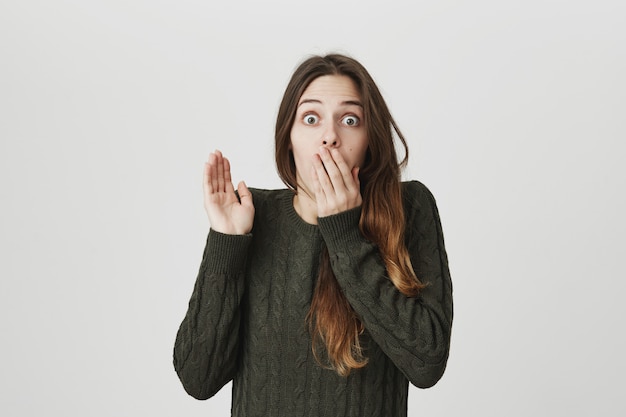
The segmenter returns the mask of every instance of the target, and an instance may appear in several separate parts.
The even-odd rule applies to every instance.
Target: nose
[[[339,138],[335,129],[334,126],[330,126],[324,133],[322,139],[322,145],[324,146],[331,147],[335,147],[339,146]]]

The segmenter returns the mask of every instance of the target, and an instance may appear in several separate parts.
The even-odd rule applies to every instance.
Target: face
[[[306,89],[299,100],[296,114],[291,133],[291,141],[290,148],[293,154],[296,167],[296,175],[298,183],[298,189],[303,189],[307,194],[312,195],[310,173],[314,155],[319,153],[321,147],[336,148],[350,168],[361,167],[365,160],[368,143],[367,132],[363,117],[363,108],[360,95],[353,80],[347,76],[337,75],[329,75],[316,78]]]

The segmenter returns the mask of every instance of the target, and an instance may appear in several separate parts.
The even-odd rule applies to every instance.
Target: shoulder
[[[285,194],[291,192],[286,189],[263,189],[250,187],[249,189],[253,197],[253,201],[256,207],[257,204],[261,205],[266,204],[270,204],[278,202],[285,198]]]
[[[252,195],[255,212],[258,217],[271,217],[279,215],[284,210],[287,201],[290,201],[290,196],[294,195],[291,190],[285,189],[271,189],[249,188]]]
[[[402,182],[402,196],[405,207],[411,210],[436,207],[435,198],[427,186],[421,182],[416,180]]]
[[[284,221],[290,214],[289,208],[293,197],[293,192],[288,189],[271,189],[249,188],[251,193],[255,211],[255,215],[252,232],[257,243],[262,245],[266,244],[273,245],[272,239],[279,231],[283,230],[286,224]]]
[[[434,231],[441,228],[440,224],[441,222],[438,207],[434,196],[428,187],[419,181],[402,182],[402,196],[405,213],[405,221],[409,227],[416,227],[419,229]]]

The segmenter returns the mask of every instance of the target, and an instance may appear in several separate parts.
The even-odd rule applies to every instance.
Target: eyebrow
[[[361,102],[357,100],[348,100],[341,102],[341,105],[354,105],[363,108],[363,106]],[[314,103],[321,104],[323,103],[319,100],[315,99],[303,99],[298,105],[299,108],[302,104],[310,103]]]

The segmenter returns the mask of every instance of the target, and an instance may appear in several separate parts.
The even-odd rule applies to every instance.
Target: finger
[[[230,164],[229,160],[225,157],[223,158],[224,174],[224,181],[225,191],[229,193],[234,193],[234,188],[232,183],[231,174]]]
[[[327,202],[325,193],[319,179],[318,171],[318,167],[311,165],[311,176],[313,191],[318,207],[318,212],[322,207],[325,207]],[[324,171],[324,177],[326,174]]]
[[[360,171],[360,167],[354,167],[352,170],[352,176],[356,189],[360,191],[360,180],[359,175]]]
[[[349,166],[348,166],[340,152],[336,149],[332,149],[330,153],[341,175],[344,186],[349,190],[354,190],[354,182],[353,173]]]
[[[216,160],[216,167],[217,179],[216,184],[217,188],[217,192],[224,192],[224,159],[220,151],[216,150],[215,152]]]
[[[327,197],[334,194],[334,188],[326,167],[323,163],[320,155],[316,154],[313,157],[313,166],[315,170],[317,180],[321,188],[321,190]]]
[[[253,202],[252,195],[250,191],[244,181],[240,181],[238,185],[237,189],[240,199],[241,205],[244,206],[249,207],[253,207]]]
[[[206,172],[207,182],[206,182],[209,193],[212,194],[216,192],[218,184],[217,183],[217,170],[216,166],[217,162],[217,158],[215,154],[211,153],[207,162],[208,168],[207,166]]]
[[[345,188],[344,182],[341,171],[339,169],[335,161],[331,155],[329,150],[325,147],[321,147],[319,151],[319,155],[330,180],[335,190]]]
[[[212,185],[210,181],[210,173],[211,167],[208,161],[204,163],[203,176],[203,184],[202,182],[204,194],[207,195],[213,192],[212,187]]]

